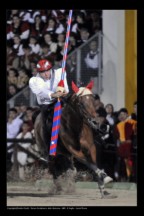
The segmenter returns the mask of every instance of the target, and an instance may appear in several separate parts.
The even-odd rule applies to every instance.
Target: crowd
[[[7,10],[7,32],[6,37],[7,70],[7,99],[11,98],[24,88],[28,84],[29,78],[36,74],[36,64],[39,60],[44,58],[50,61],[53,65],[57,65],[62,60],[66,33],[67,27],[67,22],[69,10]],[[101,24],[101,10],[74,10],[72,15],[71,32],[69,42],[68,50],[68,54],[74,50],[79,46],[87,41],[94,34],[102,29]]]

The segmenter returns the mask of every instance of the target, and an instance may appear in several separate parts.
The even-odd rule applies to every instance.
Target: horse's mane
[[[75,137],[76,135],[78,139],[80,133],[82,129],[83,122],[83,118],[80,111],[79,100],[77,96],[75,95],[77,94],[72,94],[70,98],[69,98],[67,102],[64,106],[62,116],[62,118],[66,119],[67,117],[67,124],[66,126],[71,128]]]

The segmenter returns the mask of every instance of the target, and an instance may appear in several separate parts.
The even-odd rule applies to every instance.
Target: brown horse
[[[96,145],[94,142],[94,133],[97,133],[97,126],[98,125],[94,124],[96,116],[95,105],[95,100],[91,90],[92,88],[92,83],[88,84],[86,87],[82,87],[78,88],[73,82],[72,88],[75,93],[70,96],[64,104],[62,110],[61,121],[58,141],[57,152],[56,156],[49,157],[48,162],[49,169],[55,179],[69,168],[73,169],[73,165],[71,159],[70,161],[71,156],[74,157],[94,172],[96,176],[98,181],[98,185],[103,198],[105,196],[104,189],[105,184],[113,180],[105,172],[97,167],[97,160],[96,156],[97,154],[96,149]],[[52,124],[53,112],[53,105],[49,105],[48,112],[46,115],[47,125],[47,131],[46,129],[47,137],[47,144],[45,144],[42,133],[41,113],[37,116],[34,127],[35,129],[35,135],[38,146],[39,145],[41,152],[44,156],[48,155],[49,145],[50,141]]]

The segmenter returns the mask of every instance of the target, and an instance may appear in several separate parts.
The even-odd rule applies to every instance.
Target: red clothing
[[[137,121],[136,121],[132,119],[128,119],[126,120],[121,122],[117,124],[116,129],[117,138],[120,140],[120,146],[118,148],[118,152],[119,156],[120,156],[124,158],[129,158],[131,153],[132,141],[132,136],[134,135],[136,127]]]

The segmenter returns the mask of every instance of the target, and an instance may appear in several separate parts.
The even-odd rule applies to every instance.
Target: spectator
[[[13,49],[15,53],[17,56],[21,56],[24,55],[23,46],[22,42],[21,44],[21,39],[19,35],[14,35],[13,40]]]
[[[135,101],[133,105],[133,112],[130,117],[134,120],[137,120],[137,101]]]
[[[19,175],[20,179],[23,179],[24,181],[24,166],[27,164],[28,154],[20,150],[18,150],[17,155],[17,160],[19,164]],[[19,139],[32,139],[32,135],[30,131],[29,133],[29,126],[27,122],[23,122],[22,127],[21,125],[22,130],[23,131],[19,133],[16,138]],[[19,145],[28,150],[29,148],[30,150],[31,144],[31,143],[19,143]],[[12,164],[14,161],[14,155],[13,153],[11,158]]]
[[[23,122],[22,120],[17,118],[17,110],[14,108],[10,108],[12,109],[9,109],[8,113],[7,128],[7,138],[15,138],[19,132],[20,130],[20,128]],[[7,157],[8,161],[10,161],[12,152],[13,152],[13,148],[10,148],[7,152]],[[10,147],[13,143],[11,142],[7,142],[7,147]]]
[[[93,11],[90,13],[90,17],[92,26],[92,32],[95,33],[96,33],[102,29],[101,24],[101,14],[97,13],[99,12]]]
[[[129,118],[127,109],[125,108],[121,108],[119,112],[119,118],[120,122],[116,125],[115,136],[117,139],[118,160],[117,167],[117,173],[116,171],[117,177],[120,176],[121,178],[126,180],[129,181],[131,177],[132,173],[132,161],[131,157],[132,143],[132,139],[134,134],[136,130],[136,126],[137,122],[134,120]]]
[[[61,50],[65,43],[65,34],[63,33],[59,34],[57,36],[57,43],[58,49],[60,49]],[[70,35],[71,35],[71,34],[70,33]]]
[[[60,47],[62,48],[57,50],[57,54],[55,58],[56,61],[61,62],[63,58],[64,52],[64,44],[63,47]]]
[[[53,36],[51,37],[55,37],[56,26],[57,24],[55,19],[53,18],[49,18],[46,24],[44,29],[44,33],[47,32],[48,32]]]
[[[76,81],[76,54],[74,54],[76,53],[72,54],[70,58],[67,59],[67,63],[66,66],[68,73],[67,71],[68,76],[67,74],[68,83],[72,83],[71,82],[72,79],[75,83]],[[69,85],[71,89],[71,84],[69,84]]]
[[[16,95],[18,90],[17,89],[16,85],[12,84],[11,83],[8,87],[8,91],[7,98],[8,99],[12,98],[15,94]]]
[[[66,22],[66,14],[65,10],[52,10],[51,13],[52,14],[48,17],[52,16],[51,17],[55,19],[58,24],[59,22],[65,26]]]
[[[23,22],[24,21],[31,23],[29,21],[31,17],[31,11],[29,10],[19,10],[19,16]]]
[[[41,47],[41,53],[40,58],[42,59],[46,59],[51,61],[52,63],[55,59],[55,54],[53,52],[52,53],[48,44],[43,44]]]
[[[53,39],[56,37],[56,34],[60,34],[64,32],[65,30],[64,26],[60,23],[57,23],[55,19],[56,18],[49,18],[45,27],[44,32],[48,32],[52,35]]]
[[[31,35],[37,37],[37,40],[40,45],[41,45],[43,41],[42,38],[44,31],[45,24],[42,20],[40,15],[38,14],[37,14],[34,19],[34,22],[31,26]]]
[[[106,116],[107,114],[104,107],[99,107],[97,110],[97,118],[98,130],[99,132],[95,134],[95,141],[97,148],[97,159],[99,166],[104,168],[105,172],[108,172],[112,177],[114,174],[114,170],[115,160],[116,158],[114,153],[112,152],[115,151],[115,145],[114,143],[112,129],[109,123],[106,119]],[[112,151],[109,153],[106,151],[108,150]]]
[[[85,74],[84,76],[88,83],[92,78],[94,80],[95,92],[98,92],[98,73],[99,61],[98,57],[99,59],[99,54],[97,45],[97,41],[92,41],[89,46],[89,50],[90,49],[86,56],[85,60],[86,66],[87,70],[86,68]]]
[[[8,69],[13,68],[17,69],[18,67],[18,58],[14,51],[13,50],[11,45],[9,45],[11,44],[7,42],[6,49],[6,58],[7,70],[10,70]]]
[[[57,43],[53,42],[53,41],[52,37],[50,33],[46,32],[43,37],[44,37],[44,43],[49,45],[50,50],[52,53],[56,53],[57,47]]]
[[[9,40],[13,39],[13,38],[15,34],[20,35],[20,37],[23,41],[24,40],[28,39],[30,32],[30,27],[28,22],[21,21],[21,17],[20,19],[19,15],[15,14],[12,18],[12,24],[9,25],[7,29],[7,40]]]
[[[116,121],[115,118],[114,112],[114,108],[112,104],[107,104],[105,107],[105,109],[107,113],[107,114],[106,118],[111,126],[114,126]]]
[[[28,75],[31,75],[31,61],[37,61],[38,58],[39,60],[39,56],[36,54],[32,53],[32,50],[30,46],[26,45],[24,46],[23,47],[24,55],[20,57],[20,63],[19,67],[22,68],[26,69],[28,71]]]
[[[31,24],[33,24],[35,20],[36,16],[40,16],[41,18],[40,11],[41,10],[29,10],[27,11],[31,14],[30,15],[28,22]]]
[[[82,29],[86,29],[90,32],[91,32],[91,28],[90,23],[89,24],[85,18],[85,16],[83,12],[79,12],[76,16],[76,22],[72,27],[72,32],[76,33],[78,36],[79,38],[81,30]]]
[[[27,107],[24,103],[20,103],[20,102],[16,104],[15,107],[16,108],[18,113],[17,118],[19,118],[23,120],[24,122],[24,117],[26,114]]]
[[[78,46],[75,33],[72,32],[70,35],[69,44],[70,49],[69,47],[69,53],[75,50]]]
[[[14,107],[17,111],[17,118],[23,119],[21,117],[21,111],[19,103],[18,105],[15,105]]]
[[[39,54],[40,50],[40,46],[37,40],[36,36],[32,36],[32,34],[29,38],[29,45],[31,48],[32,53]]]
[[[13,17],[14,15],[18,15],[19,17],[19,10],[10,10],[9,12],[9,16],[7,20],[8,25],[9,24],[12,24]]]
[[[26,121],[29,127],[29,131],[32,131],[34,129],[33,124],[32,118],[33,112],[33,108],[31,107],[27,107],[26,112],[24,117],[24,121]]]
[[[133,167],[133,171],[131,180],[135,182],[137,181],[137,125],[135,128],[134,134],[132,138],[132,155]],[[133,113],[131,113],[130,118],[130,119],[134,119],[133,120],[137,121],[137,101],[135,101],[133,105]]]
[[[37,62],[33,61],[29,64],[31,64],[30,68],[31,72],[30,78],[32,76],[36,76],[37,72],[36,63]]]
[[[94,94],[95,102],[96,111],[99,107],[104,107],[103,101],[102,103],[100,97],[98,94]]]
[[[100,107],[96,110],[97,118],[97,122],[99,126],[99,130],[102,135],[103,135],[102,138],[104,140],[109,138],[110,126],[110,125],[106,118],[107,114],[104,108],[105,107]]]
[[[85,59],[86,64],[88,68],[94,69],[95,71],[93,71],[92,70],[92,75],[90,75],[95,77],[96,76],[96,72],[95,72],[97,69],[98,71],[98,52],[97,41],[92,41],[89,46],[90,49]]]
[[[19,73],[17,80],[17,88],[20,90],[23,88],[28,84],[29,78],[25,69],[21,69],[17,72]]]
[[[14,68],[10,68],[9,72],[8,70],[7,82],[8,80],[8,85],[15,84],[13,85],[17,85],[17,70]]]
[[[79,46],[84,43],[87,42],[90,36],[90,34],[88,30],[89,29],[83,28],[80,30],[80,37],[81,38],[77,39],[78,46]]]

